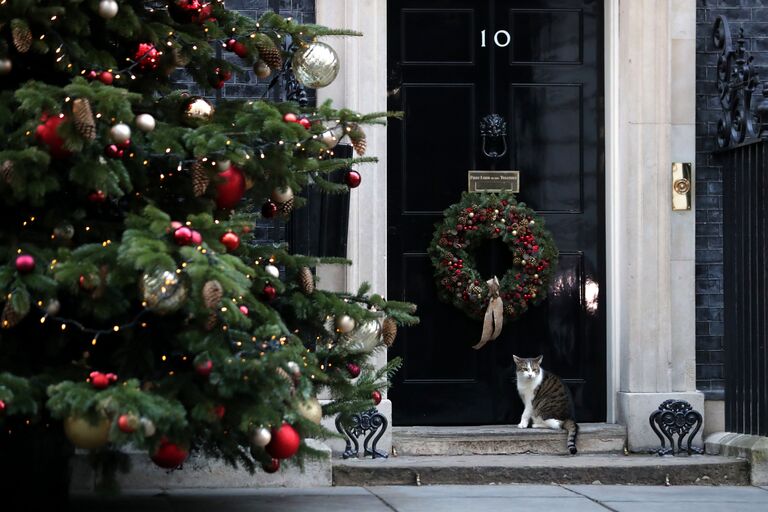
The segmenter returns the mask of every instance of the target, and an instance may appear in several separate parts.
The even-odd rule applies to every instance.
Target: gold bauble
[[[187,298],[187,287],[181,279],[179,275],[170,271],[159,270],[149,274],[143,274],[141,282],[141,290],[142,298],[145,303],[147,308],[159,314],[166,314],[178,310]]]
[[[308,420],[320,425],[323,416],[321,404],[316,397],[311,397],[305,401],[298,403],[298,410],[299,414]]]
[[[340,67],[340,62],[338,56],[332,47],[322,42],[313,42],[296,51],[292,59],[292,66],[295,77],[302,85],[312,88],[321,88],[331,84],[338,74]]]
[[[64,419],[63,424],[65,435],[74,446],[82,449],[95,450],[101,448],[107,444],[111,424],[109,420],[103,416],[97,420],[95,424],[89,420],[78,416],[70,416]]]
[[[187,123],[194,126],[208,122],[212,119],[215,109],[208,101],[201,97],[191,97],[184,103],[184,118]]]
[[[279,187],[274,189],[271,194],[271,198],[275,203],[280,204],[288,203],[294,199],[294,193],[290,186],[286,186],[284,187]]]

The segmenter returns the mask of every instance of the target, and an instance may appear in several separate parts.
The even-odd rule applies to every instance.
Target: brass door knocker
[[[507,152],[507,122],[503,117],[497,114],[490,114],[482,119],[480,123],[480,133],[482,141],[482,149],[485,156],[494,159],[501,159]]]

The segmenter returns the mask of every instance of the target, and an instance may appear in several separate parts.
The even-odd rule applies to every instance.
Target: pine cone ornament
[[[308,267],[302,267],[299,271],[299,283],[303,292],[308,295],[313,293],[315,289],[314,277],[310,268]]]
[[[296,385],[293,378],[289,375],[287,371],[281,367],[276,368],[276,373],[283,379],[291,386],[291,394],[294,394],[296,390]]]
[[[256,47],[259,53],[259,58],[265,62],[271,70],[278,70],[282,68],[283,64],[282,52],[275,45],[269,37],[265,36],[264,37],[260,37],[256,43]]]
[[[382,323],[381,329],[381,333],[383,344],[388,348],[393,346],[395,339],[397,335],[397,325],[395,321],[390,317],[386,317]]]
[[[190,56],[184,52],[183,52],[181,47],[175,46],[172,51],[174,63],[177,67],[184,67],[188,65],[190,61]]]
[[[294,199],[291,199],[285,202],[277,204],[279,213],[284,216],[289,216],[292,212],[294,208]]]
[[[208,317],[205,324],[205,330],[210,331],[214,329],[218,322],[218,318],[216,314],[215,313],[211,313]]]
[[[192,173],[192,178],[194,195],[198,197],[202,196],[206,191],[210,183],[210,177],[205,168],[203,163],[198,161],[191,165]]]
[[[83,98],[73,100],[72,109],[75,127],[84,138],[91,141],[96,138],[96,127],[94,118],[90,104],[88,100]]]
[[[4,160],[0,166],[0,177],[5,183],[10,184],[13,177],[13,162],[10,160]]]
[[[203,287],[202,294],[204,302],[207,308],[213,310],[217,308],[223,297],[223,287],[217,280],[212,280],[205,283]]]
[[[12,307],[10,302],[6,302],[1,315],[0,316],[0,326],[6,329],[11,328],[15,326],[22,321],[25,315],[19,313]]]
[[[14,46],[19,53],[24,53],[28,52],[32,45],[33,39],[31,31],[28,25],[25,21],[18,19],[14,19],[11,23],[11,29]]]
[[[364,131],[358,125],[354,125],[349,132],[349,137],[353,147],[356,153],[360,156],[364,156],[366,152],[367,146],[366,135]]]

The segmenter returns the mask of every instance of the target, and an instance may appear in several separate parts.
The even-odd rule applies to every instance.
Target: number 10
[[[494,42],[497,47],[507,47],[511,42],[511,36],[509,32],[505,30],[498,30],[494,35]],[[486,47],[486,30],[481,30],[481,47]],[[501,40],[504,39],[504,41]]]

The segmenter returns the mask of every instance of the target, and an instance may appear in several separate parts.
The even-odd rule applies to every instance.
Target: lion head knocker
[[[480,123],[480,132],[482,140],[482,149],[486,157],[494,159],[498,159],[504,156],[507,152],[507,124],[505,119],[497,114],[490,114],[482,119]]]

